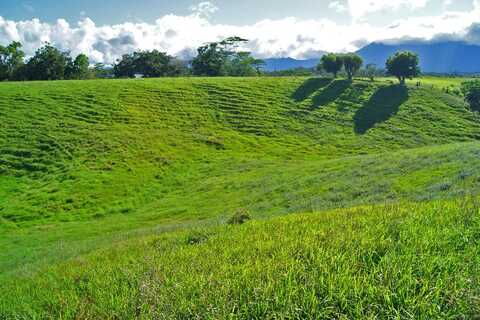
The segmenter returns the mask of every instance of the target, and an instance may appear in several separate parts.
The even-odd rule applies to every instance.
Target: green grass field
[[[424,78],[420,87],[411,84],[405,89],[380,78],[378,82],[296,78],[186,78],[177,79],[2,83],[0,88],[0,257],[0,318],[61,318],[65,319],[124,318],[293,318],[466,318],[478,315],[478,253],[479,211],[476,197],[480,190],[480,115],[471,112],[459,96],[442,92],[445,87],[459,87],[460,78]],[[248,211],[254,221],[242,226],[225,226],[226,220],[239,211]]]

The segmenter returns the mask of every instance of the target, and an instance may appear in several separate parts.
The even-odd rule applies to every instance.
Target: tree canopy
[[[346,54],[339,56],[337,56],[337,60],[339,57],[343,62],[343,64],[349,80],[352,80],[354,75],[359,71],[363,64],[363,60],[359,55],[352,53],[348,53],[350,54]]]
[[[405,84],[405,80],[414,78],[420,74],[419,62],[419,58],[417,54],[407,51],[402,52],[398,52],[389,58],[386,63],[386,69],[388,74],[397,77],[401,85]]]
[[[15,80],[20,77],[20,73],[23,67],[25,55],[23,51],[21,50],[22,46],[20,42],[13,42],[5,47],[0,45],[0,81],[6,80],[10,79]]]
[[[344,62],[341,56],[333,53],[332,53],[322,56],[320,64],[321,68],[327,72],[333,74],[334,78],[336,78],[338,73],[342,68],[344,64]]]
[[[151,51],[140,51],[123,55],[121,59],[117,61],[114,67],[114,73],[116,77],[126,77],[133,78],[136,74],[140,74],[144,77],[149,78],[153,77],[174,76],[181,75],[185,71],[184,65],[175,58],[157,50],[153,50]]]
[[[89,58],[84,54],[79,54],[73,61],[69,56],[67,59],[67,65],[65,71],[65,79],[86,79],[90,77],[89,62]]]
[[[469,104],[472,111],[480,111],[480,80],[473,80],[475,81],[470,81],[462,83],[461,89],[465,97],[466,102]]]
[[[248,40],[238,37],[231,37],[224,40],[207,44],[198,48],[198,56],[192,60],[192,70],[194,75],[203,76],[252,76],[260,73],[261,68],[264,64],[263,60],[252,57],[250,52],[240,50],[241,46],[248,42]]]
[[[46,42],[45,46],[37,50],[35,54],[27,63],[27,78],[30,80],[60,80],[65,78],[65,71],[68,61],[68,54],[60,52],[57,48]]]

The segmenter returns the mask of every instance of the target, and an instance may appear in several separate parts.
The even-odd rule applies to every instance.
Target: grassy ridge
[[[179,79],[18,83],[0,83],[0,248],[0,278],[6,284],[0,291],[0,317],[98,318],[113,314],[120,318],[144,317],[187,318],[199,313],[206,317],[263,318],[266,314],[306,318],[356,317],[447,318],[478,313],[474,304],[478,295],[473,261],[477,261],[478,204],[444,201],[479,194],[480,115],[470,112],[461,99],[438,90],[439,86],[458,85],[458,79],[425,79],[423,86],[403,88],[382,80],[377,82],[295,78],[207,79]],[[238,228],[224,227],[225,220],[239,209],[247,210],[257,221]],[[279,215],[303,212],[323,212],[319,214],[260,221]],[[363,207],[323,214],[327,210],[371,204],[391,204],[386,207]],[[57,266],[46,267],[99,249],[104,250]],[[421,204],[393,205],[399,202],[421,202]],[[422,262],[411,270],[415,258]],[[449,258],[440,262],[440,252]],[[176,308],[166,308],[177,300]]]
[[[95,218],[90,221],[75,221],[44,224],[34,228],[20,228],[10,227],[0,241],[4,246],[0,267],[5,272],[14,270],[28,263],[40,263],[51,260],[62,260],[69,256],[129,235],[132,229],[139,229],[139,235],[159,232],[158,225],[164,225],[166,229],[177,228],[177,224],[191,221],[192,212],[203,223],[215,223],[223,221],[240,208],[248,210],[256,219],[265,218],[281,214],[323,210],[331,208],[346,207],[372,203],[384,203],[402,200],[425,201],[466,196],[479,193],[480,169],[478,165],[479,147],[477,143],[468,143],[416,149],[381,155],[354,156],[337,160],[301,161],[279,163],[275,161],[251,161],[242,163],[242,170],[238,171],[238,164],[225,164],[222,170],[210,165],[197,166],[197,179],[178,181],[171,188],[188,191],[165,194],[161,201],[153,201],[132,213],[123,213]],[[152,187],[143,192],[155,192]]]
[[[427,89],[406,89],[363,82],[350,83],[340,80],[333,82],[326,79],[169,79],[148,81],[107,81],[51,83],[3,84],[0,88],[3,97],[0,107],[3,122],[0,144],[0,167],[8,208],[2,205],[1,218],[19,226],[33,224],[43,221],[68,221],[129,212],[139,206],[135,203],[122,203],[139,193],[122,190],[122,185],[129,185],[141,192],[156,179],[169,188],[175,181],[161,181],[176,173],[185,176],[178,179],[198,178],[198,165],[208,163],[208,173],[229,163],[240,169],[244,161],[277,161],[334,159],[349,156],[456,142],[476,141],[480,136],[480,123],[477,116],[469,112],[461,101],[451,96]],[[146,192],[139,205],[153,201]],[[25,190],[25,185],[37,183],[31,190]],[[171,190],[155,190],[158,195]],[[39,194],[34,190],[45,187]],[[71,197],[75,192],[80,198]]]
[[[6,83],[0,85],[2,125],[0,131],[0,241],[5,250],[0,253],[0,273],[9,272],[28,263],[67,257],[109,241],[113,236],[139,228],[174,225],[188,221],[209,220],[227,217],[240,208],[245,208],[258,218],[279,214],[310,211],[403,199],[424,200],[456,196],[478,192],[477,140],[480,135],[480,121],[458,98],[427,87],[404,89],[381,82],[356,81],[352,84],[341,80],[293,78],[256,79],[169,79],[138,81],[109,81]],[[404,148],[418,148],[404,153]]]
[[[226,226],[179,231],[133,241],[53,267],[30,279],[24,279],[13,286],[7,285],[4,296],[0,295],[0,316],[35,318],[51,317],[64,319],[129,318],[187,319],[198,317],[216,319],[330,319],[334,318],[357,319],[448,319],[473,318],[479,315],[480,261],[480,206],[476,200],[364,207],[319,214],[295,215],[262,222],[250,222],[242,226]]]

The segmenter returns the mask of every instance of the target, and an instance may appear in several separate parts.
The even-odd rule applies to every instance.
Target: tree
[[[419,62],[419,58],[417,54],[407,51],[402,52],[398,52],[387,60],[386,64],[387,74],[397,77],[401,85],[404,85],[406,79],[412,79],[420,74]]]
[[[113,70],[115,77],[120,78],[131,78],[135,77],[135,58],[134,54],[124,54],[121,59],[117,60],[117,62],[114,66]]]
[[[88,78],[90,73],[89,68],[90,64],[89,59],[85,54],[79,54],[76,58],[74,62],[75,69],[76,73],[76,78],[79,79],[86,79]]]
[[[147,78],[160,77],[169,75],[169,65],[171,58],[170,56],[163,52],[159,52],[158,50],[149,51],[137,52],[134,53],[134,66],[135,72],[142,75]]]
[[[227,59],[226,66],[226,73],[230,76],[252,76],[256,75],[260,73],[260,68],[263,62],[262,60],[256,59],[251,56],[249,52],[237,52],[232,54],[231,58]]]
[[[35,54],[27,63],[27,75],[29,80],[59,80],[64,79],[66,66],[69,61],[69,54],[60,52],[59,50],[46,42],[45,46],[37,50]]]
[[[182,76],[189,75],[190,71],[188,67],[188,62],[181,60],[177,58],[174,57],[170,59],[169,64],[169,76]]]
[[[218,43],[212,43],[205,45],[198,48],[198,55],[193,59],[192,64],[192,69],[194,75],[203,76],[221,76],[226,75],[226,63],[228,55],[227,55],[222,46]]]
[[[472,111],[480,111],[480,83],[479,79],[474,81],[470,81],[462,83],[462,88],[461,88],[466,100],[469,104]]]
[[[262,72],[262,68],[264,68],[266,63],[265,62],[264,60],[260,59],[253,59],[253,61],[251,63],[252,66],[256,71],[259,76]]]
[[[375,78],[378,72],[377,67],[375,64],[367,64],[366,68],[365,69],[365,74],[373,83],[375,80]]]
[[[363,60],[359,55],[352,53],[349,54],[346,54],[341,56],[341,60],[343,61],[343,64],[349,80],[352,80],[354,75],[359,71],[363,64]]]
[[[88,78],[90,74],[89,65],[89,58],[84,54],[80,54],[73,60],[69,56],[65,59],[67,60],[65,70],[65,79],[75,79],[79,80]]]
[[[13,42],[5,47],[0,45],[0,81],[7,80],[21,80],[20,74],[23,68],[25,55],[21,49],[22,47],[21,43],[17,42]]]
[[[344,63],[342,58],[341,56],[336,54],[331,53],[326,55],[322,56],[320,64],[321,64],[321,68],[327,72],[333,74],[334,78],[336,78],[338,73],[342,68]]]
[[[110,78],[114,76],[113,68],[102,63],[96,63],[93,67],[92,71],[95,78]]]
[[[223,76],[227,75],[234,76],[250,76],[258,74],[264,62],[261,60],[253,58],[250,52],[240,50],[240,47],[249,41],[239,37],[230,37],[221,41],[208,44],[198,48],[198,55],[193,59],[192,64],[193,74],[201,76]]]
[[[129,54],[123,55],[121,61],[120,59],[114,67],[115,76],[120,77],[128,77],[133,78],[137,74],[142,74],[145,78],[171,76],[177,76],[184,73],[185,67],[181,62],[163,52],[156,50],[151,51],[140,51]]]

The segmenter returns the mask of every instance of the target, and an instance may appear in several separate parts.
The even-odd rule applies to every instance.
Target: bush
[[[247,222],[252,219],[248,211],[244,209],[240,209],[226,222],[230,225],[241,225]]]
[[[470,81],[462,83],[462,91],[465,97],[465,101],[469,104],[472,111],[480,111],[480,81],[478,80],[473,80],[475,81]]]

